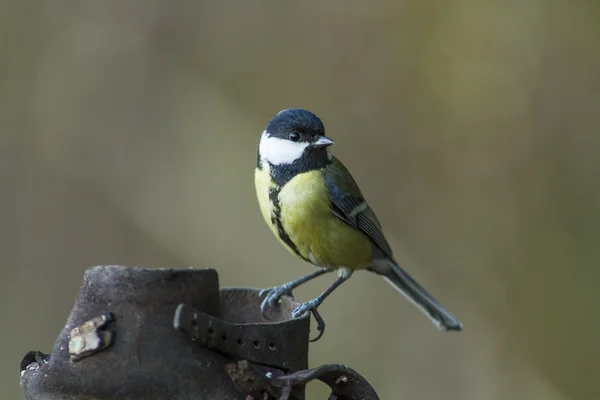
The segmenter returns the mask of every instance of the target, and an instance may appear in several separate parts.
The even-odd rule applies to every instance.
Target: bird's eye
[[[289,134],[289,139],[294,142],[298,142],[300,139],[300,135],[299,133],[294,131]]]

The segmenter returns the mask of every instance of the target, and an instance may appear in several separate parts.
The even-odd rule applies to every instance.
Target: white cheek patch
[[[265,130],[261,137],[259,148],[261,159],[265,160],[274,165],[291,164],[302,156],[309,143],[293,142],[288,140],[272,137],[271,138]]]

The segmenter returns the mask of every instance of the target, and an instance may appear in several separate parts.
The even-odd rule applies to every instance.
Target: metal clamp
[[[295,399],[299,390],[303,393],[305,384],[316,379],[328,385],[332,391],[329,397],[330,400],[379,400],[378,395],[366,380],[354,370],[344,365],[338,364],[326,365],[316,368],[299,371],[289,375],[285,375],[276,371],[269,371],[265,373],[265,369],[243,360],[233,364],[227,364],[226,370],[232,380],[241,391],[247,395],[246,400],[265,400],[269,399],[288,400]]]
[[[301,371],[288,375],[279,377],[274,381],[273,385],[283,385],[283,387],[297,386],[299,385],[303,386],[315,379],[319,380],[328,385],[332,391],[329,397],[330,400],[379,400],[379,397],[369,383],[359,374],[349,367],[339,364],[330,364],[315,368]],[[279,400],[288,400],[284,392]]]
[[[238,359],[245,359],[254,363],[272,367],[287,371],[295,371],[306,368],[304,356],[307,352],[308,338],[302,337],[293,326],[294,321],[263,323],[233,323],[211,316],[185,304],[180,304],[175,311],[173,324],[175,328],[190,335],[208,348]]]

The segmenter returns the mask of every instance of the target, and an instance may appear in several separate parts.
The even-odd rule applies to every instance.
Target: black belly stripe
[[[281,190],[280,185],[269,190],[269,198],[273,206],[273,214],[271,218],[272,223],[276,226],[279,238],[287,245],[291,248],[293,252],[304,260],[309,261],[300,253],[298,248],[288,235],[283,226],[281,219],[281,207],[278,196]]]

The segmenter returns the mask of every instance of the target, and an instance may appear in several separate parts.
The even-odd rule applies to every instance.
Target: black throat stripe
[[[276,165],[269,163],[269,167],[271,178],[279,187],[282,187],[296,176],[303,173],[316,170],[320,170],[326,168],[331,163],[325,151],[320,158],[313,152],[306,151],[301,157],[290,164],[284,164]],[[262,160],[259,160],[259,169],[262,169]]]
[[[278,196],[281,190],[281,186],[277,185],[269,190],[269,198],[273,206],[273,214],[271,218],[271,222],[277,227],[278,236],[284,243],[290,247],[294,253],[304,260],[309,261],[300,253],[298,248],[288,235],[283,226],[281,219],[281,207]]]
[[[298,256],[308,262],[312,262],[301,254],[297,246],[291,239],[285,230],[281,218],[281,205],[279,199],[279,195],[283,187],[292,179],[299,174],[315,170],[325,169],[331,162],[324,149],[319,149],[319,153],[313,152],[306,152],[297,160],[290,164],[274,165],[267,161],[271,180],[274,186],[269,189],[269,199],[273,207],[273,214],[271,217],[271,223],[277,227],[277,232],[280,239]],[[262,171],[264,162],[259,153],[257,161],[257,168]]]

